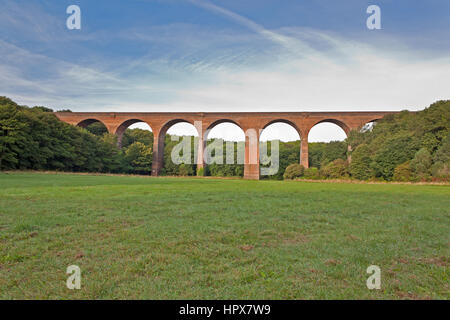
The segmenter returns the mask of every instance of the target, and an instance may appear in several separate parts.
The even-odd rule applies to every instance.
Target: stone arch
[[[205,140],[207,140],[209,132],[213,129],[218,125],[225,123],[230,123],[235,125],[241,129],[244,133],[245,135],[245,131],[243,127],[243,126],[236,121],[229,119],[219,119],[209,124],[203,134]]]
[[[315,127],[320,124],[327,123],[331,123],[337,126],[343,131],[345,138],[347,137],[351,129],[349,125],[347,125],[344,121],[334,118],[326,118],[321,120],[317,121],[311,126],[305,127],[303,134],[303,138],[301,141],[301,152],[300,159],[301,157],[300,163],[304,165],[306,168],[309,167],[309,144],[311,140],[310,138],[311,130]],[[334,140],[329,140],[332,141]]]
[[[87,118],[89,119],[85,119],[77,123],[76,126],[80,127],[85,128],[90,125],[96,122],[102,123],[107,129],[109,129],[108,128],[104,122],[98,119],[94,118]]]
[[[350,126],[349,126],[341,120],[335,119],[329,118],[331,119],[324,119],[316,122],[309,128],[305,134],[305,139],[306,137],[308,141],[311,141],[310,135],[312,130],[318,125],[328,123],[330,123],[336,126],[344,132],[345,137],[344,139],[348,137],[348,135],[351,130]],[[332,140],[331,140],[329,141],[334,141]]]
[[[246,133],[241,123],[231,119],[218,119],[205,126],[202,143],[199,147],[199,155],[202,155],[202,159],[199,159],[199,163],[204,161],[201,166],[205,167],[205,174],[224,176],[244,176],[244,170]],[[222,155],[218,153],[221,149]]]
[[[281,163],[279,157],[279,149],[280,145],[278,141],[285,143],[289,142],[291,146],[298,143],[298,146],[295,146],[296,159],[296,163],[300,163],[301,143],[302,136],[301,131],[296,124],[289,120],[285,119],[275,119],[266,123],[260,131],[259,153],[260,169],[260,177],[277,175],[278,177],[285,172],[286,166],[293,163]],[[281,134],[287,134],[286,130],[293,131],[289,135],[293,139],[286,139],[286,136],[282,136],[276,129],[277,124],[282,124],[284,132]],[[272,137],[264,137],[268,134],[277,135]]]
[[[122,146],[122,140],[124,132],[132,125],[136,123],[144,123],[148,125],[152,131],[153,129],[148,122],[135,118],[131,119],[129,119],[122,122],[117,128],[115,132],[115,133],[117,136],[117,144],[119,148]]]
[[[348,160],[350,161],[349,157],[349,153],[351,150],[350,146],[345,142],[352,128],[344,122],[340,120],[336,119],[325,119],[316,122],[308,131],[308,142],[325,143],[337,143],[337,145],[342,147],[343,156],[347,155]],[[333,132],[328,132],[325,136],[322,133],[321,139],[311,137],[311,134],[314,128],[320,129],[321,134],[324,130],[335,131]],[[326,128],[318,128],[315,126],[327,123],[334,124],[330,127]],[[316,159],[315,164],[311,164],[316,167],[320,167],[320,163]],[[308,166],[309,166],[312,159],[308,159]]]
[[[219,125],[224,124],[231,124],[237,126],[244,134],[245,136],[245,131],[242,126],[237,122],[233,120],[227,119],[222,119],[218,120],[213,122],[214,123],[209,124],[204,133],[203,132],[205,141],[207,140],[210,132]]]
[[[186,119],[180,118],[176,118],[178,119],[173,119],[166,122],[161,126],[157,134],[157,141],[156,146],[154,150],[153,160],[154,166],[152,170],[152,174],[155,175],[159,174],[159,171],[164,168],[164,158],[165,138],[167,133],[171,127],[177,124],[182,123],[187,123],[191,125],[196,129],[197,135],[199,135],[199,128],[196,128],[195,124],[191,121]],[[195,155],[195,150],[194,153]]]
[[[193,122],[185,119],[172,119],[174,120],[170,120],[163,124],[159,132],[159,142],[165,143],[164,142],[165,136],[167,132],[170,128],[176,124],[181,123],[188,123],[194,126],[195,129],[195,126]],[[196,128],[198,134],[198,128]]]
[[[347,136],[350,131],[351,130],[349,126],[342,121],[337,119],[330,118],[328,119],[324,119],[317,122],[308,130],[310,131],[315,126],[322,123],[332,123],[340,127],[345,133]],[[309,135],[309,132],[308,133]]]
[[[302,134],[300,128],[293,122],[289,120],[280,118],[281,119],[275,119],[268,122],[264,125],[260,133],[262,133],[264,130],[265,129],[271,125],[278,123],[283,123],[288,125],[292,127],[296,131],[298,135],[300,140],[302,139]]]
[[[107,126],[106,125],[105,123],[97,119],[93,118],[89,119],[86,119],[81,121],[76,125],[85,129],[91,133],[97,136],[101,136],[105,134],[106,133],[110,133],[112,132],[112,128]]]
[[[123,134],[127,128],[136,123],[143,123],[147,124],[152,130],[152,128],[148,122],[138,119],[130,119],[123,121],[117,128],[115,134]]]

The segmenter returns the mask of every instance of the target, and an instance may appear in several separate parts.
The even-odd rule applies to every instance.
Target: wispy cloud
[[[55,109],[70,108],[75,111],[248,111],[398,110],[405,109],[420,109],[436,100],[449,98],[448,80],[450,76],[450,54],[426,55],[412,50],[402,43],[402,39],[391,39],[383,45],[383,37],[372,43],[361,40],[350,39],[333,32],[292,26],[275,29],[269,29],[242,15],[203,0],[189,0],[194,6],[244,27],[244,31],[237,33],[231,28],[208,28],[184,22],[147,26],[139,29],[129,26],[114,34],[101,30],[72,37],[62,30],[54,31],[57,21],[37,6],[33,6],[33,18],[40,23],[38,28],[13,4],[9,3],[11,10],[0,13],[0,20],[6,21],[12,34],[22,34],[24,41],[15,41],[4,37],[0,42],[0,94],[9,96],[24,104],[35,105],[47,105]],[[83,53],[81,58],[58,54],[53,47],[59,47],[61,51]],[[135,46],[136,50],[131,55],[121,52],[128,46]],[[32,37],[37,45],[27,45]]]
[[[226,17],[242,25],[268,39],[282,46],[296,55],[302,55],[306,57],[312,58],[318,55],[321,55],[319,51],[313,49],[306,43],[302,41],[265,28],[261,25],[255,22],[250,19],[224,8],[214,4],[212,2],[200,0],[188,0],[190,3]]]

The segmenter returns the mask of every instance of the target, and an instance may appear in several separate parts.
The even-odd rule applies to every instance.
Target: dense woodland
[[[404,111],[398,114],[386,116],[369,130],[352,131],[346,141],[325,143],[309,143],[309,160],[310,168],[306,169],[299,165],[300,141],[288,142],[279,142],[279,169],[276,175],[262,177],[266,179],[292,179],[296,178],[317,179],[350,179],[392,181],[413,181],[448,180],[450,173],[450,136],[449,132],[450,112],[450,101],[438,101],[425,110],[418,112]],[[139,129],[128,129],[124,134],[121,148],[117,148],[117,136],[108,133],[102,123],[95,123],[85,128],[76,127],[59,121],[49,108],[20,106],[6,97],[0,97],[0,170],[49,170],[77,172],[128,173],[148,175],[151,171],[152,159],[153,135],[150,131]],[[208,165],[204,171],[197,172],[195,164],[174,164],[171,160],[172,149],[179,143],[178,138],[167,134],[165,138],[164,165],[162,175],[178,175],[243,176],[243,165],[219,164]],[[194,152],[197,142],[195,137],[189,137],[191,141],[191,163],[195,163]],[[237,156],[239,145],[234,142],[235,160]]]

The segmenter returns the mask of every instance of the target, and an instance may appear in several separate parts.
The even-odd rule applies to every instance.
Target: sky
[[[8,96],[20,104],[49,106],[55,110],[68,109],[75,111],[202,111],[206,112],[229,111],[353,111],[420,110],[441,99],[450,99],[450,1],[446,0],[307,0],[95,0],[0,0],[0,95]],[[332,124],[319,124],[311,130],[309,141],[343,140],[346,136],[341,129]],[[282,124],[274,124],[263,132],[262,139],[297,140],[298,136],[294,129]],[[381,30],[369,30],[366,25],[368,5],[379,5],[381,12]],[[239,140],[243,135],[238,128],[225,124],[214,129],[210,136]],[[81,30],[68,30],[66,8],[77,4],[81,10]],[[168,133],[190,134],[194,128],[182,123]]]

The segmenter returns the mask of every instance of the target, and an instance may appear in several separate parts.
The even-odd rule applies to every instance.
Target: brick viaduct
[[[176,123],[185,122],[192,124],[198,130],[199,144],[197,164],[198,168],[204,167],[204,153],[208,132],[216,125],[226,122],[232,123],[240,127],[245,133],[244,179],[259,179],[260,172],[259,165],[259,138],[263,129],[274,123],[281,122],[291,125],[298,133],[301,139],[300,156],[300,163],[308,168],[308,134],[312,127],[319,123],[328,122],[334,123],[343,129],[347,135],[351,130],[360,128],[367,123],[380,119],[384,116],[395,112],[259,112],[233,112],[229,113],[193,112],[151,112],[133,113],[111,112],[56,112],[55,115],[64,122],[81,127],[85,127],[94,122],[98,121],[104,124],[109,132],[118,135],[119,145],[124,131],[134,123],[143,122],[149,125],[154,135],[152,175],[157,176],[163,166],[164,140],[167,130]]]

